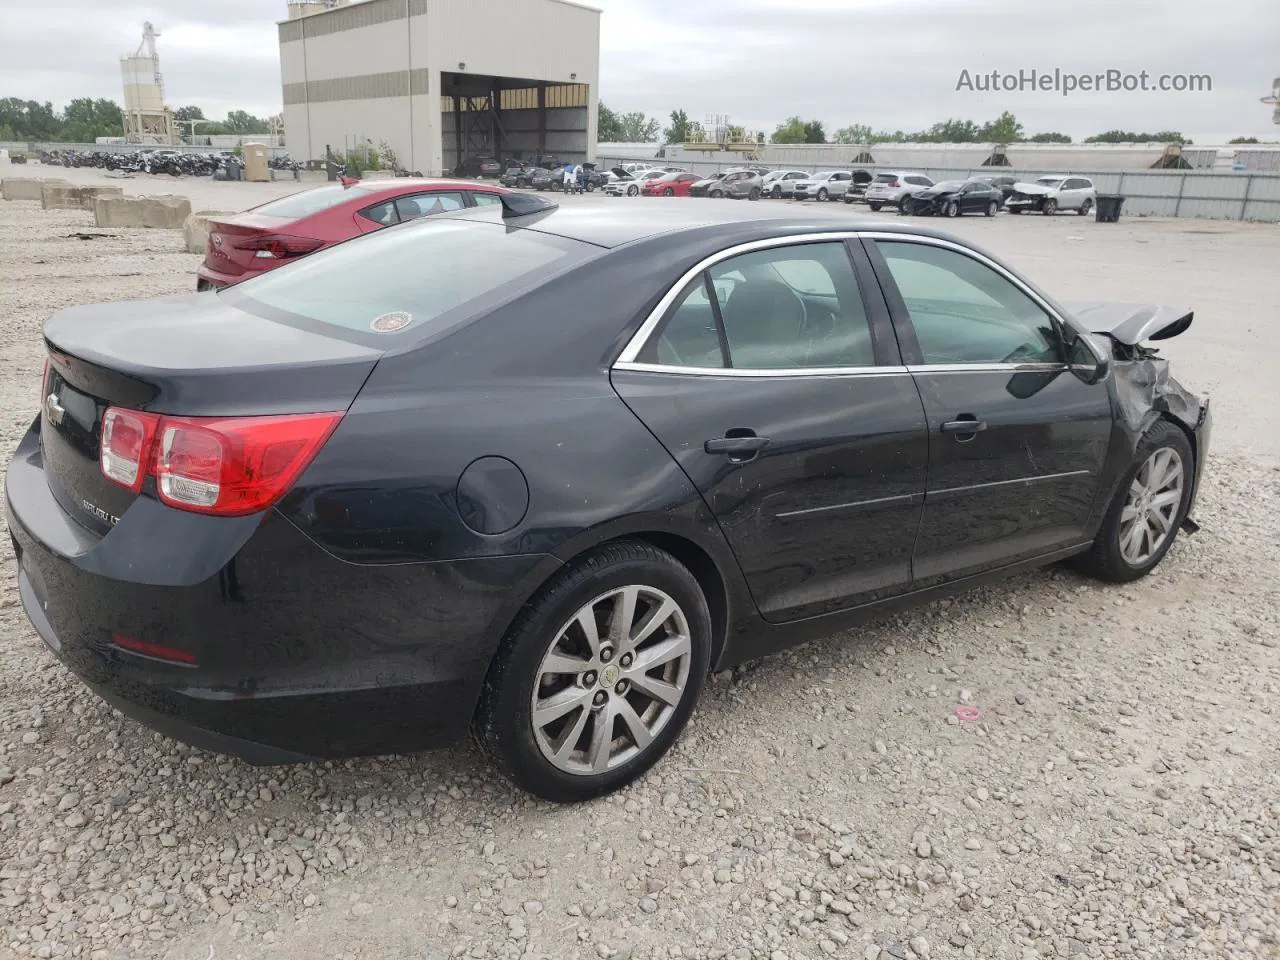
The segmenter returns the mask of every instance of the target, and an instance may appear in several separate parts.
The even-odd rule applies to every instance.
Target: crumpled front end
[[[1133,436],[1140,437],[1158,417],[1171,419],[1186,430],[1191,440],[1195,459],[1194,477],[1185,525],[1192,531],[1199,528],[1190,518],[1199,491],[1210,440],[1212,417],[1208,398],[1198,398],[1171,375],[1169,361],[1149,348],[1128,345],[1113,340],[1113,361],[1115,392],[1119,415]]]

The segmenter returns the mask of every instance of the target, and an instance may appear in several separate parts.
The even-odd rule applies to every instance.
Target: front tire
[[[1090,551],[1074,559],[1074,565],[1095,578],[1112,583],[1127,583],[1144,577],[1160,563],[1172,545],[1187,512],[1194,475],[1194,453],[1184,432],[1168,421],[1160,420],[1150,429],[1137,446],[1133,465],[1123,478]]]
[[[997,215],[999,207],[998,203],[995,201],[991,201],[986,208],[985,215],[988,217],[993,217]]]
[[[1092,208],[1092,200],[1086,199],[1079,208],[1078,215],[1083,216],[1087,216],[1090,212]]]
[[[878,212],[881,210],[882,204],[874,202],[870,202],[868,205],[870,210],[873,212]]]
[[[816,198],[819,202],[828,200],[829,196],[828,190],[825,188],[820,188],[817,193]]]
[[[597,548],[566,569],[524,609],[495,655],[485,682],[476,720],[478,740],[502,772],[520,787],[544,799],[560,802],[582,801],[610,793],[638,779],[668,751],[690,718],[710,665],[711,621],[707,603],[695,577],[670,554],[644,542],[623,541]]]
[[[960,216],[960,211],[958,203],[954,201],[949,202],[945,208],[945,215],[949,218],[954,218]]]
[[[631,197],[636,197],[639,193],[639,188],[634,185],[630,185],[627,190],[627,195]]]
[[[663,194],[664,197],[674,197],[675,194],[672,188],[669,187],[664,189]]]
[[[780,199],[782,196],[782,190],[780,186],[773,186],[771,193],[771,197],[774,199]]]
[[[1042,215],[1051,216],[1057,213],[1057,201],[1052,198],[1047,198],[1044,202],[1042,208]]]

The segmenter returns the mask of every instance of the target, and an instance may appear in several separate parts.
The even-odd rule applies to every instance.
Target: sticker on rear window
[[[412,321],[412,313],[399,311],[384,314],[374,319],[371,324],[371,328],[374,332],[389,333],[401,330],[409,325]]]

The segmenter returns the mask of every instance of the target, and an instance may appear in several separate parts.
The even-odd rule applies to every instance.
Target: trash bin
[[[232,158],[227,162],[227,179],[233,181],[241,181],[242,165],[238,159]]]
[[[1096,199],[1096,222],[1105,223],[1113,223],[1119,220],[1125,197],[1118,195],[1105,195],[1099,194]]]

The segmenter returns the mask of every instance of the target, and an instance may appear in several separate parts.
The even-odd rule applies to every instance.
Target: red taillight
[[[44,361],[40,385],[40,390],[38,408],[43,409],[47,395],[48,396],[47,392],[49,361],[47,355]]]
[[[103,418],[100,448],[100,466],[105,477],[135,493],[139,491],[146,476],[152,443],[159,418],[155,415],[113,408],[109,408]]]
[[[894,188],[898,188],[902,186],[901,180],[895,179],[889,183],[889,187]]]
[[[308,254],[323,246],[323,241],[311,238],[269,234],[259,234],[248,236],[231,238],[232,246],[239,249],[255,251],[255,257],[266,259],[281,259]]]
[[[110,408],[104,417],[101,449],[102,473],[112,481],[138,493],[146,476],[155,476],[157,493],[161,501],[180,509],[223,516],[244,516],[269,508],[284,495],[309,464],[343,416],[339,413],[233,418],[181,418]]]

